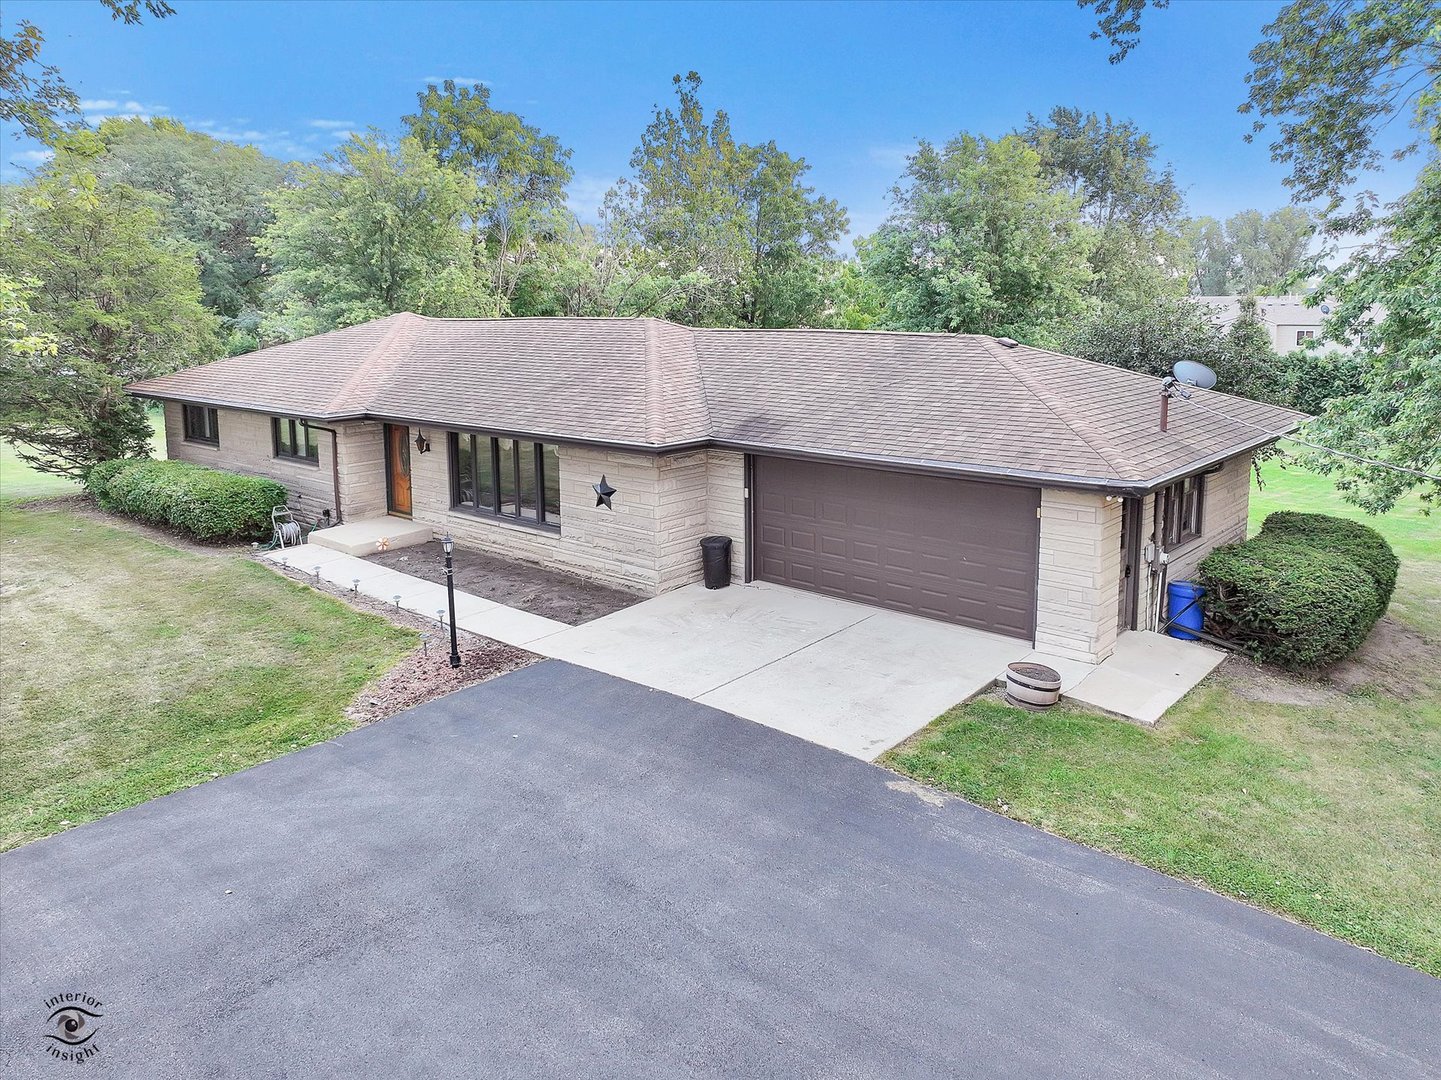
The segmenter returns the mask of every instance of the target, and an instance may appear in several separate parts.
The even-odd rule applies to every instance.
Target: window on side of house
[[[272,419],[275,457],[295,460],[314,464],[318,464],[318,442],[314,432],[305,421],[292,418],[276,417]]]
[[[448,436],[453,509],[496,516],[558,529],[560,522],[558,454],[556,446],[495,436],[450,432]]]
[[[218,409],[201,406],[186,404],[182,406],[183,429],[185,441],[219,445],[218,420]]]
[[[1314,340],[1317,333],[1313,330],[1298,330],[1296,333],[1296,344],[1298,347],[1309,341]]]
[[[1168,487],[1161,493],[1163,522],[1162,527],[1163,546],[1169,550],[1182,546],[1200,537],[1203,529],[1205,478],[1198,475],[1176,482]]]

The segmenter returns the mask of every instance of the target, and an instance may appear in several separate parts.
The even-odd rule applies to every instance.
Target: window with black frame
[[[448,434],[453,509],[491,515],[558,529],[561,519],[559,489],[558,451],[555,445],[476,434],[452,432]]]
[[[219,445],[218,418],[217,409],[208,407],[187,404],[182,406],[183,429],[185,441]]]
[[[318,463],[318,442],[313,431],[306,422],[292,418],[276,417],[272,419],[275,456],[313,464]]]
[[[1174,549],[1200,537],[1203,529],[1205,478],[1198,475],[1176,482],[1168,487],[1161,493],[1163,518],[1163,544],[1168,549]]]

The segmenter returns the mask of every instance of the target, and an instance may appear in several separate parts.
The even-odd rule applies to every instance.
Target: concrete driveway
[[[873,760],[955,704],[991,686],[1008,664],[1032,652],[1027,642],[765,583],[750,583],[712,591],[693,584],[594,621],[526,643],[527,649],[673,693],[866,760]]]
[[[1025,1077],[1432,1077],[1441,1054],[1441,982],[1293,924],[909,784],[887,771],[642,686],[552,661],[536,665],[322,744],[0,855],[0,1076],[282,1077]],[[46,1056],[47,1000],[70,992],[100,1000],[96,1054],[82,1071]]]

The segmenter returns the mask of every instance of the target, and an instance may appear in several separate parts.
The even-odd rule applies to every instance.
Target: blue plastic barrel
[[[1201,586],[1189,581],[1176,581],[1167,584],[1168,619],[1175,620],[1167,631],[1167,635],[1184,640],[1197,640],[1195,634],[1187,631],[1200,631],[1203,626],[1203,611],[1200,601],[1205,591]]]

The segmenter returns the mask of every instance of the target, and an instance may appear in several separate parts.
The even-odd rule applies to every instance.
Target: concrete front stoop
[[[396,517],[382,517],[349,522],[326,529],[318,529],[309,535],[308,544],[353,556],[364,556],[391,549],[415,546],[429,542],[434,537],[430,525],[418,524],[408,519]]]

